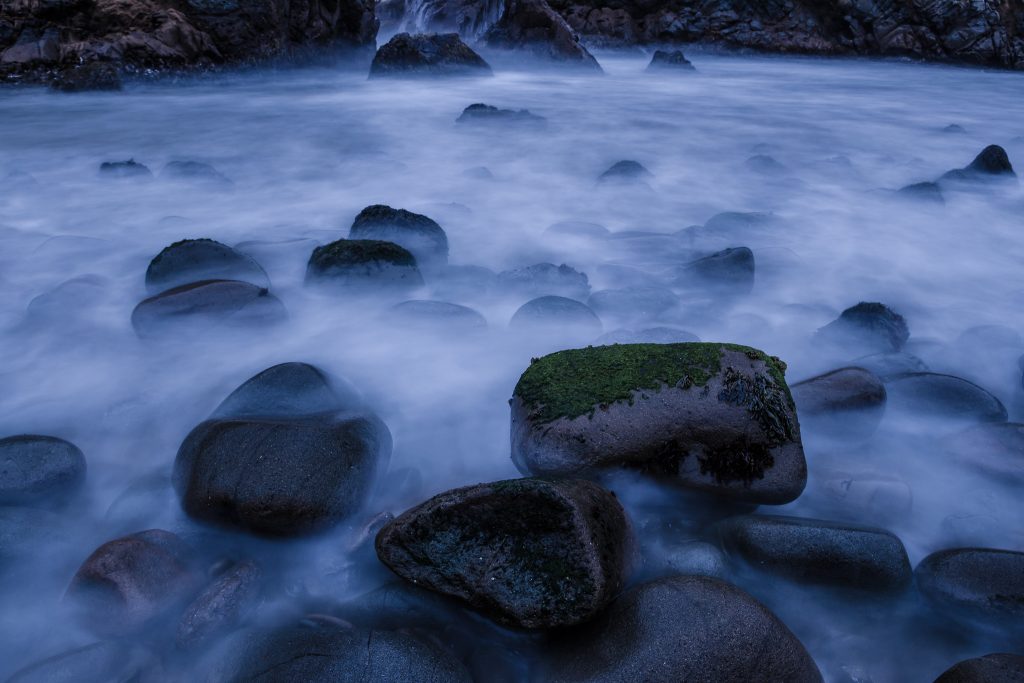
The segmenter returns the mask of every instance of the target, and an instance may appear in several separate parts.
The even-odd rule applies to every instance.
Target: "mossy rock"
[[[783,503],[798,497],[806,482],[806,470],[795,406],[784,376],[785,364],[752,347],[717,343],[680,343],[676,344],[626,344],[561,351],[533,361],[514,389],[511,432],[513,459],[521,471],[537,475],[573,476],[620,468],[637,470],[654,478],[754,503]]]
[[[449,248],[447,236],[439,224],[427,216],[384,205],[373,205],[365,208],[356,216],[350,230],[350,237],[354,240],[378,240],[396,243],[411,253],[420,265],[442,265],[447,263]]]
[[[314,249],[307,266],[306,283],[319,282],[350,286],[373,286],[397,288],[416,288],[424,283],[412,253],[395,243],[377,240],[339,240]]]

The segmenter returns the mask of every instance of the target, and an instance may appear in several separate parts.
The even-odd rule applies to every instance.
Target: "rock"
[[[26,308],[25,322],[28,326],[41,328],[58,326],[65,331],[72,327],[94,328],[96,321],[95,308],[105,302],[111,285],[107,279],[96,275],[84,275],[67,280],[56,287],[32,299]]]
[[[1013,422],[989,422],[970,427],[959,433],[943,440],[943,446],[951,455],[962,463],[1002,480],[1018,485],[1024,483],[1024,424]]]
[[[817,338],[831,344],[854,347],[865,350],[880,352],[898,352],[905,345],[910,335],[908,327],[903,317],[884,304],[862,302],[843,311],[839,318],[817,331]]]
[[[363,411],[347,394],[335,392],[321,372],[300,363],[270,368],[241,385],[215,412],[213,416],[193,429],[179,448],[171,480],[189,517],[262,535],[282,537],[306,535],[327,529],[360,510],[379,474],[385,468],[391,452],[391,436],[386,426],[374,415]],[[292,386],[301,389],[289,396]]]
[[[133,310],[131,321],[136,333],[143,338],[155,338],[173,336],[188,332],[208,333],[217,329],[250,327],[277,324],[287,317],[283,304],[266,289],[246,282],[231,280],[205,280],[172,288],[142,301]]]
[[[196,647],[225,632],[239,622],[259,597],[262,572],[257,564],[246,560],[231,567],[214,580],[184,611],[176,630],[176,643],[179,648],[187,649]]]
[[[589,295],[590,287],[587,275],[565,264],[557,266],[550,263],[540,263],[525,267],[501,272],[497,277],[497,285],[509,293],[530,298],[546,295],[555,295],[578,299],[584,299]]]
[[[521,306],[514,314],[509,323],[510,328],[526,331],[542,331],[546,329],[554,332],[571,334],[577,332],[593,336],[603,331],[601,321],[589,307],[575,300],[558,296],[543,296],[531,300]]]
[[[1003,148],[997,145],[990,145],[979,153],[969,165],[963,168],[950,171],[943,175],[939,180],[954,181],[966,181],[983,180],[987,178],[1000,177],[1015,178],[1016,176],[1007,154]]]
[[[703,247],[712,244],[726,246],[730,244],[744,244],[756,247],[767,244],[772,245],[777,244],[784,236],[786,227],[783,221],[773,213],[755,212],[724,212],[712,216],[704,225],[683,229],[675,234],[695,246]]]
[[[685,343],[681,344],[628,344],[561,351],[533,361],[520,379],[513,394],[511,433],[513,461],[521,471],[544,476],[568,476],[609,469],[628,468],[661,480],[743,501],[776,504],[795,500],[806,484],[806,469],[795,408],[784,378],[785,364],[749,347],[715,343]]]
[[[145,660],[117,641],[102,641],[63,652],[34,663],[14,673],[10,678],[6,679],[6,683],[105,683],[138,680],[144,680],[140,674]]]
[[[682,329],[671,327],[655,327],[636,331],[625,329],[614,330],[598,337],[595,341],[595,345],[648,343],[665,344],[685,342],[697,342],[701,340],[695,335]]]
[[[92,630],[103,635],[118,636],[134,634],[188,600],[199,587],[199,576],[192,566],[193,558],[191,549],[175,534],[157,529],[132,534],[106,543],[88,557],[75,574],[65,596]]]
[[[778,176],[787,172],[787,168],[770,155],[760,154],[749,157],[745,162],[745,166],[750,170],[756,173],[769,176]]]
[[[955,376],[928,372],[902,374],[887,381],[886,387],[890,408],[895,411],[902,411],[942,420],[946,424],[969,422],[1006,422],[1008,418],[1006,409],[998,398],[976,384]]]
[[[63,504],[83,487],[86,473],[86,462],[82,451],[70,442],[50,436],[20,435],[0,439],[0,506],[23,505],[29,506]]]
[[[909,353],[901,352],[868,354],[853,361],[856,366],[863,368],[873,373],[884,381],[905,373],[927,372],[929,368],[920,358]]]
[[[715,526],[728,554],[743,560],[755,569],[784,576],[799,582],[830,585],[875,591],[900,590],[911,582],[912,571],[906,551],[898,537],[883,529],[830,521],[781,516],[759,515],[746,515],[728,519]]]
[[[146,272],[146,286],[149,291],[156,292],[204,280],[234,280],[246,282],[264,289],[270,286],[269,278],[261,266],[250,257],[213,239],[199,239],[187,239],[176,242],[165,248],[150,262]]]
[[[714,681],[718,683],[739,683],[752,680],[797,683],[821,682],[821,674],[801,643],[775,615],[740,589],[710,577],[678,576],[661,579],[634,588],[617,599],[599,620],[569,635],[553,649],[540,680],[556,683],[606,683],[632,681]]]
[[[746,246],[726,249],[696,260],[673,270],[674,286],[687,287],[697,286],[718,292],[735,293],[749,293],[754,288],[755,262],[753,252]]]
[[[623,160],[616,163],[599,176],[598,183],[632,183],[641,181],[654,176],[643,165],[638,162],[630,160]]]
[[[956,548],[933,553],[922,560],[915,570],[915,578],[920,592],[934,605],[957,616],[965,616],[987,620],[1005,620],[1019,624],[1024,612],[1024,553],[1005,550],[974,548]]]
[[[949,134],[949,133],[956,134],[965,134],[966,130],[961,126],[957,124],[949,124],[942,129],[941,132]]]
[[[897,196],[903,198],[928,202],[940,205],[945,205],[945,199],[943,193],[939,184],[934,182],[919,182],[902,187],[897,192]]]
[[[1004,653],[995,653],[959,662],[941,674],[933,683],[1021,683],[1024,679],[1024,656],[1018,654]]]
[[[440,76],[480,76],[493,75],[490,66],[475,52],[464,43],[456,33],[411,35],[407,33],[399,33],[377,50],[370,69],[370,78],[397,76],[431,75]]]
[[[359,290],[397,292],[409,291],[424,284],[414,255],[395,243],[373,240],[339,240],[314,249],[307,266],[306,283],[320,283],[336,287]]]
[[[671,51],[660,50],[656,50],[646,70],[650,72],[677,71],[693,71],[695,70],[691,62],[687,60],[681,50],[676,49]]]
[[[447,263],[449,249],[447,236],[441,226],[426,216],[383,205],[373,205],[365,208],[357,215],[351,227],[349,240],[378,240],[397,244],[412,253],[415,257],[417,264],[428,266]]]
[[[472,683],[471,677],[459,660],[438,646],[405,633],[357,628],[326,621],[305,620],[302,624],[251,634],[246,638],[232,674],[224,678],[232,683],[287,681],[314,683],[390,681],[421,681],[425,683]]]
[[[480,103],[469,105],[456,120],[457,123],[470,124],[489,124],[494,123],[539,126],[547,125],[544,117],[533,114],[525,109],[515,110],[503,109]]]
[[[152,173],[146,166],[131,159],[126,161],[114,162],[105,162],[101,163],[99,172],[102,177],[119,178],[152,179]]]
[[[518,53],[527,53],[541,59],[564,65],[598,72],[602,71],[597,61],[582,44],[577,36],[563,18],[551,8],[545,0],[507,0],[498,19],[483,36],[483,44],[492,49],[514,50]]]
[[[441,301],[413,300],[398,304],[390,309],[395,321],[410,329],[435,329],[441,331],[459,331],[466,332],[483,330],[487,327],[487,321],[480,313],[469,307]]]
[[[866,439],[875,432],[884,414],[886,401],[886,390],[882,380],[869,371],[858,367],[846,367],[796,383],[791,388],[799,416],[805,428],[818,429],[844,439]]]
[[[626,515],[614,495],[592,483],[580,480],[517,479],[466,487],[445,492],[405,512],[381,530],[375,544],[381,561],[403,578],[415,584],[460,599],[504,625],[530,629],[546,629],[573,625],[591,619],[611,601],[625,583],[631,562],[632,538]]]
[[[187,181],[212,187],[225,188],[233,186],[233,182],[210,165],[202,162],[187,160],[185,161],[172,161],[165,165],[160,174],[161,179],[167,179],[181,181]]]
[[[670,290],[662,288],[642,287],[628,287],[630,288],[602,290],[592,293],[587,302],[588,306],[603,318],[615,318],[627,321],[643,321],[656,319],[660,315],[680,305],[679,298]]]
[[[566,236],[602,240],[608,238],[611,233],[605,226],[594,223],[579,221],[563,221],[551,225],[544,232],[545,235],[549,235]]]
[[[46,547],[66,541],[68,534],[68,525],[62,517],[42,509],[12,506],[0,506],[0,572],[17,565],[28,558],[39,557]]]
[[[108,62],[96,61],[75,66],[71,66],[61,69],[50,84],[52,90],[68,93],[92,91],[120,91],[123,87],[121,73],[116,65]]]

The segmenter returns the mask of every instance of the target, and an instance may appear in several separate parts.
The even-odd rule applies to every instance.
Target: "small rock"
[[[796,383],[791,388],[801,422],[805,427],[811,427],[844,439],[866,439],[875,432],[884,414],[887,396],[885,386],[879,378],[869,371],[858,367],[849,367],[840,369]]]
[[[905,345],[910,335],[909,329],[903,317],[884,304],[862,302],[843,311],[839,318],[819,330],[816,337],[829,343],[882,352],[898,352]]]
[[[487,322],[483,315],[469,307],[443,301],[411,300],[395,305],[391,310],[394,320],[413,329],[436,329],[442,331],[478,331],[487,328]]]
[[[277,324],[287,317],[283,304],[266,289],[246,282],[231,280],[205,280],[175,287],[140,302],[133,311],[131,318],[132,326],[141,338],[167,337],[189,332],[207,333],[217,328],[240,328]]]
[[[439,34],[417,34],[401,33],[391,38],[387,43],[378,49],[370,69],[370,78],[394,76],[434,75],[439,76],[468,76],[491,75],[492,71],[488,64],[462,41],[457,33]]]
[[[745,162],[745,166],[752,171],[764,175],[775,176],[783,174],[787,171],[787,168],[773,157],[769,155],[760,154],[749,157]]]
[[[457,123],[470,124],[480,124],[497,123],[539,126],[546,124],[546,118],[533,114],[525,109],[518,110],[500,109],[496,107],[480,103],[469,105],[456,120]]]
[[[130,160],[117,162],[105,162],[101,163],[99,172],[102,177],[119,178],[150,179],[154,176],[149,168],[133,159],[128,159]]]
[[[940,131],[944,133],[961,134],[965,134],[966,130],[958,124],[949,124]]]
[[[406,291],[419,287],[424,284],[414,256],[404,248],[391,242],[372,240],[340,240],[315,248],[307,265],[306,283],[321,283],[340,287],[371,290]]]
[[[933,683],[1021,683],[1024,679],[1024,656],[1018,654],[1004,653],[995,653],[965,660],[954,665],[939,676]]]
[[[631,532],[624,512],[614,495],[590,482],[578,480],[549,481],[538,479],[517,479],[466,487],[443,493],[406,512],[383,528],[375,541],[379,558],[394,572],[417,585],[458,598],[502,624],[531,629],[563,627],[588,620],[604,608],[621,589],[627,577],[632,551]]]
[[[555,295],[584,300],[590,293],[590,285],[586,275],[565,264],[557,266],[550,263],[540,263],[525,267],[501,272],[497,277],[497,285],[509,293],[532,298],[547,295]]]
[[[268,276],[261,266],[250,257],[213,239],[183,239],[166,247],[150,262],[146,272],[146,287],[152,292],[159,292],[175,287],[204,280],[236,280],[250,283],[261,288],[268,288],[270,284]]]
[[[363,209],[356,217],[351,227],[349,236],[349,240],[377,240],[397,244],[412,253],[415,257],[417,264],[428,265],[447,264],[449,249],[447,236],[441,226],[427,216],[383,205],[373,205]]]
[[[20,435],[0,439],[0,505],[61,505],[80,490],[85,481],[86,463],[83,453],[73,443],[52,436]]]
[[[586,334],[590,337],[601,333],[602,327],[600,319],[590,308],[576,300],[558,296],[544,296],[531,300],[521,306],[514,314],[509,323],[510,328],[527,331],[541,331],[547,329],[569,334],[577,332]]]
[[[240,621],[259,596],[262,573],[258,565],[249,560],[235,565],[216,578],[185,610],[179,622],[176,634],[176,644],[183,649],[194,648],[225,632]]]
[[[693,71],[695,70],[691,62],[687,60],[681,50],[663,51],[665,50],[656,50],[646,70],[650,72],[677,71]]]
[[[50,85],[53,90],[67,93],[91,91],[120,91],[123,86],[120,72],[114,63],[97,61],[77,66],[66,67],[59,72]]]
[[[866,369],[885,381],[902,374],[909,373],[926,372],[930,369],[919,357],[903,352],[892,352],[890,353],[877,353],[858,358],[853,361],[856,366]]]
[[[737,247],[726,249],[696,260],[672,271],[674,278],[673,285],[680,287],[688,287],[697,286],[718,292],[739,293],[748,293],[753,290],[755,274],[755,262],[753,253],[748,247]]]
[[[616,163],[599,176],[598,183],[626,183],[643,181],[654,176],[643,165],[638,162],[630,160],[623,160]]]
[[[1005,550],[974,548],[959,548],[940,551],[927,556],[916,568],[915,577],[919,590],[933,605],[953,613],[988,620],[1004,619],[1018,623],[1024,615],[1024,553]]]

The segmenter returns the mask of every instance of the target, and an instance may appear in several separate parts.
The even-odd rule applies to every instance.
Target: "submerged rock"
[[[991,620],[1005,619],[1019,624],[1024,614],[1024,553],[1005,550],[974,548],[959,548],[940,551],[927,556],[915,569],[915,577],[919,590],[934,605],[955,615]]]
[[[511,435],[513,459],[520,471],[547,476],[568,476],[609,469],[625,468],[684,486],[748,502],[777,504],[794,500],[804,488],[807,474],[795,408],[783,375],[784,363],[750,347],[713,343],[677,344],[627,344],[562,351],[534,360],[520,379],[513,393]]]
[[[885,382],[899,375],[907,373],[927,372],[929,368],[919,357],[903,352],[893,352],[887,353],[883,352],[860,357],[853,361],[856,366],[867,370],[873,373]]]
[[[502,624],[531,629],[563,627],[586,621],[603,609],[625,584],[631,559],[632,539],[625,513],[613,494],[590,482],[578,480],[516,479],[466,487],[443,493],[406,512],[385,526],[377,536],[376,547],[381,561],[399,575],[417,585],[458,598]]]
[[[695,70],[691,62],[687,60],[682,51],[677,49],[669,51],[663,50],[656,50],[647,68],[647,72],[676,71],[693,71]]]
[[[870,437],[876,430],[884,414],[887,396],[885,386],[879,378],[869,371],[858,367],[846,367],[796,383],[791,388],[800,418],[803,424],[846,439],[864,439]]]
[[[487,322],[483,315],[469,307],[443,301],[411,300],[395,305],[391,310],[393,321],[417,329],[437,329],[441,331],[466,331],[481,330],[487,328]]]
[[[1004,653],[995,653],[959,662],[941,674],[933,683],[1021,683],[1024,679],[1024,656],[1018,654]]]
[[[191,549],[175,534],[157,529],[137,533],[105,543],[90,555],[74,575],[65,597],[78,611],[83,621],[98,633],[115,636],[134,634],[177,607],[181,607],[199,588],[199,575],[192,565],[193,557]]]
[[[276,324],[284,320],[287,314],[282,303],[266,289],[246,282],[231,280],[205,280],[175,287],[140,302],[133,311],[131,318],[132,326],[141,338],[157,338],[193,333],[207,333],[216,329],[243,328]]]
[[[740,589],[712,577],[678,576],[653,581],[625,592],[596,622],[566,635],[564,639],[555,644],[539,680],[555,683],[616,683],[628,681],[711,681],[718,683],[741,683],[749,681],[785,681],[789,683],[819,683],[822,679],[816,665],[801,643],[774,614]]]
[[[597,315],[587,306],[573,299],[559,296],[543,296],[531,300],[521,306],[514,314],[509,323],[510,328],[526,331],[541,331],[546,329],[559,333],[570,335],[577,333],[585,333],[591,337],[602,332],[602,324]]]
[[[943,420],[949,423],[980,422],[1006,422],[1008,418],[1007,410],[998,398],[980,386],[961,378],[950,375],[926,372],[903,374],[892,378],[885,384],[891,409]]]
[[[61,69],[50,83],[50,88],[56,91],[68,93],[92,91],[120,91],[123,86],[121,73],[117,65],[110,62],[95,61],[75,66],[69,66]]]
[[[102,177],[117,178],[151,179],[153,175],[149,168],[133,159],[126,160],[128,161],[108,162],[104,162],[100,164],[99,173]]]
[[[1024,424],[1015,422],[990,422],[971,427],[944,440],[943,447],[962,463],[997,478],[1016,484],[1024,484]]]
[[[497,277],[497,285],[510,294],[528,297],[536,297],[546,295],[555,295],[584,300],[589,294],[590,286],[587,275],[565,264],[557,266],[550,263],[540,263],[521,268],[500,272]]]
[[[166,247],[149,263],[145,278],[147,289],[158,292],[182,285],[205,280],[236,280],[250,283],[263,289],[270,286],[268,275],[254,259],[213,239],[183,239]]]
[[[903,317],[884,304],[862,302],[843,311],[838,318],[819,330],[816,337],[829,343],[865,350],[871,350],[879,352],[898,352],[905,345],[910,335],[909,329]]]
[[[624,160],[615,163],[598,177],[598,183],[621,183],[638,182],[653,177],[653,174],[640,163],[632,160]]]
[[[412,253],[415,257],[417,264],[426,265],[447,264],[449,249],[447,236],[441,226],[427,216],[383,205],[373,205],[365,208],[356,216],[350,230],[349,240],[377,240],[397,244]]]
[[[595,223],[580,221],[562,221],[551,225],[545,229],[544,234],[548,235],[565,236],[601,240],[608,238],[611,233],[605,226]]]
[[[189,160],[183,161],[172,161],[165,165],[160,174],[160,179],[167,179],[192,182],[215,187],[227,188],[233,185],[232,181],[218,171],[212,166],[206,163]]]
[[[457,33],[439,34],[417,34],[401,33],[394,36],[384,45],[379,48],[373,60],[370,70],[370,77],[431,75],[438,76],[476,76],[492,74],[490,66],[475,52],[462,41]]]
[[[652,320],[679,305],[679,299],[671,290],[652,287],[628,287],[630,288],[602,290],[592,293],[587,302],[588,306],[603,318],[616,318],[623,321],[643,321]]]
[[[55,437],[34,435],[19,435],[0,439],[0,506],[16,505],[37,506],[61,505],[80,490],[85,481],[86,462],[82,451],[72,443]]]
[[[379,291],[407,291],[422,286],[424,282],[412,253],[400,246],[391,242],[372,240],[340,240],[315,248],[307,265],[306,284],[319,283],[338,287]]]
[[[584,46],[565,20],[544,0],[510,0],[504,4],[502,12],[498,19],[487,31],[483,37],[483,42],[487,47],[528,53],[536,57],[561,64],[598,72],[602,71],[597,61]]]
[[[912,571],[906,551],[898,537],[883,529],[839,522],[783,516],[747,515],[728,519],[715,526],[724,546],[730,554],[740,558],[755,569],[785,576],[800,582],[885,591],[903,588],[910,583]]]
[[[63,544],[68,540],[68,524],[64,518],[44,509],[15,506],[0,506],[0,572],[17,565],[28,558],[37,557],[51,546]]]
[[[469,105],[456,120],[457,123],[470,124],[483,124],[496,123],[539,126],[546,124],[546,118],[533,114],[525,109],[515,110],[503,109],[480,103]]]
[[[945,205],[945,199],[939,184],[934,182],[918,182],[900,188],[897,192],[898,197],[929,202],[940,205]]]
[[[753,253],[748,247],[736,247],[726,249],[701,258],[673,270],[674,279],[673,284],[679,287],[688,287],[697,286],[724,293],[748,293],[753,290],[755,274],[755,262]]]
[[[262,572],[257,564],[247,560],[229,568],[204,589],[185,610],[178,624],[175,641],[179,648],[187,649],[201,645],[224,633],[236,625],[253,606],[260,593]]]

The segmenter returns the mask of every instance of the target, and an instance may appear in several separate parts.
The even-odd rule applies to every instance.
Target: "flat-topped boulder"
[[[424,285],[414,254],[397,244],[387,241],[358,239],[360,240],[340,240],[315,248],[308,262],[306,274],[306,283],[323,285],[332,288],[380,291],[408,291]]]
[[[395,243],[406,249],[414,255],[418,264],[427,265],[446,264],[448,260],[449,246],[446,233],[438,223],[426,216],[401,209],[397,209],[384,205],[373,205],[365,208],[356,216],[350,230],[349,240],[375,240]]]

